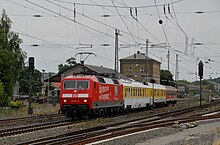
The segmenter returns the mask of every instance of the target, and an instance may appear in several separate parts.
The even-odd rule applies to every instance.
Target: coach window
[[[137,95],[136,94],[136,90],[137,89],[133,88],[133,96]]]
[[[135,89],[136,91],[135,90],[136,94],[134,95],[138,96],[138,89]]]
[[[126,89],[125,93],[125,97],[129,97],[130,95],[130,88],[126,88],[125,91]]]
[[[132,96],[132,90],[133,89],[129,88],[129,96]]]

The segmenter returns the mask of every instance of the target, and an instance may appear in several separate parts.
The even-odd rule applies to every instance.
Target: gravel
[[[137,133],[132,135],[121,137],[117,137],[113,139],[104,142],[100,142],[92,143],[94,145],[94,144],[103,145],[136,145],[187,145],[212,145],[215,140],[220,139],[220,119],[216,119],[214,120],[203,121],[197,122],[198,126],[194,128],[185,129],[179,128],[169,128],[167,127],[150,130],[149,130],[145,132]]]
[[[220,138],[220,120],[215,120],[203,121],[196,123],[199,125],[198,126],[194,128],[198,128],[201,126],[209,126],[209,124],[215,123],[217,122],[218,131],[211,131],[207,133],[202,133],[205,131],[203,130],[199,131],[199,133],[190,134],[184,138],[180,138],[174,137],[171,135],[173,135],[184,132],[184,130],[189,130],[191,129],[169,128],[160,128],[147,131],[141,133],[137,133],[132,135],[126,136],[119,138],[115,138],[111,140],[104,142],[97,143],[97,144],[104,145],[125,145],[123,144],[130,145],[135,145],[133,144],[142,145],[160,145],[158,144],[165,145],[192,145],[197,144],[199,145],[204,143],[204,145],[209,144],[210,144],[215,140]],[[85,126],[91,126],[91,124],[81,124],[81,126],[79,125],[72,125],[45,130],[41,130],[33,132],[17,135],[15,135],[7,137],[0,137],[0,145],[12,145],[31,140],[44,137],[55,136],[63,134],[68,133],[85,128]],[[170,140],[168,143],[167,138],[164,139],[162,138],[167,136],[171,136],[170,138],[174,138],[177,140]],[[114,119],[105,119],[111,122],[115,122]],[[129,118],[126,114],[124,118],[128,119]],[[101,121],[99,120],[100,123],[102,123],[102,118]],[[131,114],[130,117],[132,116]],[[189,144],[192,143],[194,144]]]
[[[152,139],[163,136],[172,134],[176,133],[180,131],[180,129],[170,128],[157,128],[159,129],[155,129],[140,133],[135,134],[130,136],[131,135],[120,138],[115,138],[109,141],[104,142],[100,143],[96,143],[99,145],[133,145],[137,143],[145,142],[147,140]]]
[[[108,141],[102,142],[93,143],[91,144],[106,145],[135,145],[133,144],[140,145],[156,145],[154,144],[161,145],[196,145],[194,144],[203,145],[211,145],[216,139],[220,138],[220,118],[215,120],[203,121],[199,122],[197,127],[188,129],[174,128],[170,127],[166,127],[154,129],[139,133],[136,133],[132,135],[126,135],[122,137],[117,137]],[[33,132],[5,137],[1,137],[0,140],[0,145],[12,145],[39,138],[58,135],[71,132],[82,129],[86,124],[81,124],[81,126],[77,125],[71,125],[63,127],[53,128],[54,129],[41,130]],[[197,128],[198,132],[194,133],[196,132],[190,131]],[[204,129],[205,131],[209,130],[210,129],[212,130],[204,133]],[[181,134],[177,137],[174,135],[179,135],[177,134]],[[183,132],[188,131],[189,133],[185,133]]]

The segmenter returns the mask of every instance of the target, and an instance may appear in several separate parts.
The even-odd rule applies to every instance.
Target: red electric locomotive
[[[60,106],[62,114],[69,117],[73,118],[77,117],[78,118],[83,116],[84,115],[91,115],[95,114],[106,113],[121,110],[123,110],[123,104],[122,85],[117,79],[101,77],[100,76],[96,76],[86,75],[87,76],[80,75],[76,75],[78,76],[69,76],[63,79],[61,83],[60,102]]]

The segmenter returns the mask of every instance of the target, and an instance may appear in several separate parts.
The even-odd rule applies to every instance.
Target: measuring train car
[[[60,100],[60,109],[62,113],[66,116],[73,118],[77,117],[78,118],[84,115],[90,115],[114,113],[118,113],[125,110],[129,110],[154,106],[167,105],[176,103],[177,91],[174,87],[148,83],[147,84],[143,84],[135,81],[103,77],[99,76],[89,75],[78,75],[76,76],[69,76],[63,79],[61,83]]]
[[[123,96],[125,109],[132,109],[145,107],[158,106],[163,106],[172,104],[173,106],[176,102],[177,94],[177,89],[171,86],[166,86],[158,84],[154,84],[150,83],[143,84],[139,82],[123,80],[121,78],[120,82],[121,80],[123,87]]]

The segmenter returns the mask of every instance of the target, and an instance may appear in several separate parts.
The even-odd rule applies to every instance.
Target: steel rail
[[[77,131],[70,133],[53,137],[46,138],[32,141],[29,141],[21,143],[22,144],[59,144],[68,142],[68,140],[73,140],[78,142],[75,143],[80,143],[80,140],[86,139],[91,137],[100,136],[98,135],[108,134],[120,130],[124,130],[124,129],[128,130],[129,126],[132,129],[136,128],[140,128],[142,126],[146,126],[146,123],[151,123],[153,122],[155,124],[148,124],[151,125],[159,124],[155,121],[168,122],[167,120],[163,120],[164,118],[173,117],[191,112],[198,109],[202,109],[214,104],[207,104],[200,107],[193,107],[185,109],[176,110],[171,112],[161,113],[145,117],[143,117],[126,121],[118,122],[120,123],[115,123],[108,125],[95,127],[83,130]],[[172,122],[173,123],[179,120],[180,120],[180,118],[176,118],[176,120],[174,119],[171,120]],[[189,119],[196,118],[198,119],[200,117],[193,117],[191,116],[187,118]],[[201,117],[204,119],[211,117],[210,116],[208,117]]]

